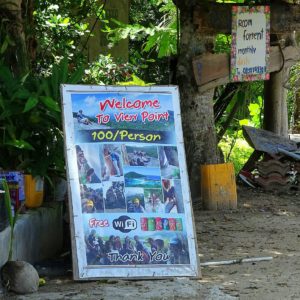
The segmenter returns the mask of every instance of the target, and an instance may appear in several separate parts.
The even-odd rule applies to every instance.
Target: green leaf
[[[259,114],[260,112],[260,106],[256,103],[250,103],[248,107],[249,109],[250,114],[251,116],[255,116]]]
[[[28,99],[32,93],[30,92],[26,89],[22,87],[21,87],[13,94],[12,99]]]
[[[38,104],[38,99],[34,97],[29,97],[29,98],[26,103],[23,112],[25,112],[29,111],[33,108]]]
[[[51,76],[49,78],[51,85],[50,84],[52,92],[51,96],[55,99],[57,99],[57,97],[58,91],[57,91],[59,84],[59,67],[58,65],[54,65],[53,67]]]
[[[24,84],[30,74],[30,72],[26,73],[23,77],[22,76],[20,81],[22,85],[23,84]]]
[[[133,74],[132,75],[132,81],[124,82],[119,82],[116,84],[124,86],[130,85],[129,86],[131,85],[142,86],[149,86],[154,84],[152,83],[146,83],[141,79],[137,76]]]
[[[40,99],[44,105],[52,111],[55,111],[60,112],[61,110],[58,104],[53,98],[45,96],[41,96]]]
[[[69,78],[67,83],[71,84],[75,84],[77,83],[81,80],[84,73],[84,69],[83,67],[79,67]]]
[[[242,126],[244,125],[249,126],[250,120],[248,119],[241,119],[243,120],[239,120],[239,125]]]
[[[43,78],[43,80],[41,80],[41,83],[38,90],[38,95],[42,94],[43,93],[45,95],[50,97],[50,87],[49,87],[50,85],[47,78]]]
[[[12,228],[13,226],[13,216],[11,208],[12,203],[11,200],[8,185],[5,179],[1,179],[0,181],[5,193],[4,198],[6,211],[9,219],[9,223]]]
[[[9,145],[20,149],[35,150],[31,144],[23,140],[16,140],[18,139],[14,140],[8,141],[4,144]]]
[[[3,54],[6,50],[9,44],[8,39],[7,41],[6,37],[0,49],[0,54]]]
[[[64,27],[68,26],[70,24],[69,21],[70,23],[70,18],[66,18],[62,20],[63,21],[59,23],[59,26]]]

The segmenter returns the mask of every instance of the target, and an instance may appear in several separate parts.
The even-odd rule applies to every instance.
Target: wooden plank
[[[206,54],[202,56],[195,57],[193,60],[193,68],[196,81],[198,85],[202,85],[211,81],[224,77],[228,77],[230,70],[230,56],[225,53],[220,54]]]
[[[291,134],[290,133],[289,138],[297,143],[300,143],[300,134]]]
[[[289,151],[293,151],[297,150],[297,143],[286,138],[269,131],[248,126],[243,126],[243,133],[246,140],[255,150],[264,152],[273,155],[279,153],[278,148]]]
[[[228,4],[212,3],[203,3],[196,6],[194,11],[193,20],[194,24],[198,27],[198,31],[202,33],[213,34],[219,33],[230,34],[231,32],[231,13],[232,5]],[[300,30],[300,5],[293,5],[281,2],[279,3],[271,3],[271,33],[285,33]]]
[[[200,56],[195,57],[193,60],[193,68],[196,82],[201,92],[214,88],[219,85],[229,83],[230,65],[229,66],[230,58],[230,54],[207,54]],[[289,46],[284,48],[281,53],[279,46],[273,46],[270,50],[270,62],[268,68],[268,72],[274,72],[279,70],[283,65],[282,56],[282,52],[284,56],[284,67],[290,67],[300,60],[300,48],[298,47]]]
[[[245,164],[242,169],[242,171],[251,172],[254,170],[256,162],[259,160],[263,153],[260,151],[254,150],[252,154],[250,156]]]

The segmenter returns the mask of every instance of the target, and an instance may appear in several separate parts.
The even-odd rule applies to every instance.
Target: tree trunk
[[[200,175],[199,168],[201,164],[214,163],[218,162],[216,135],[214,120],[213,103],[213,89],[201,95],[194,79],[192,64],[192,57],[202,54],[211,50],[213,43],[212,37],[202,36],[197,32],[193,22],[193,10],[197,1],[184,0],[180,0],[177,4],[180,10],[180,26],[181,30],[180,51],[178,59],[177,74],[177,78],[180,90],[182,118],[188,169],[190,178],[190,184],[192,196],[196,197],[200,195]]]
[[[293,133],[300,133],[300,93],[299,89],[296,93],[295,100],[294,110],[293,119]]]
[[[281,136],[288,137],[288,121],[287,98],[288,90],[284,87],[284,83],[288,80],[289,68],[285,66],[283,62],[283,68],[279,71],[270,73],[270,80],[265,82],[264,125],[264,129],[268,130],[277,134]],[[271,35],[271,42],[279,44],[279,47],[283,48],[289,46],[297,46],[296,43],[295,34],[286,33],[288,34],[274,35],[276,34]]]
[[[297,89],[295,96],[294,108],[293,117],[293,133],[295,133],[299,134],[300,132],[300,91],[298,86]],[[300,33],[296,33],[296,31],[293,36],[296,46],[298,46],[300,38]],[[297,79],[297,84],[299,81],[299,79]]]
[[[265,82],[265,92],[264,115],[264,129],[268,130],[282,136],[288,137],[288,124],[287,101],[286,103],[287,95],[287,89],[285,89],[283,85],[286,72],[286,70],[283,70],[277,73],[274,72],[270,74],[270,80]]]
[[[11,41],[13,41],[14,45],[10,45],[7,49],[5,53],[5,61],[11,68],[15,74],[23,74],[28,72],[28,62],[26,45],[25,36],[23,28],[22,9],[22,0],[12,0],[8,1],[4,0],[0,0],[0,17],[5,21],[0,25],[5,26],[5,32],[7,32]]]

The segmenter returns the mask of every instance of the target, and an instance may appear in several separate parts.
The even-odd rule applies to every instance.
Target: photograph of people
[[[103,191],[102,186],[99,184],[93,184],[91,185],[81,185],[80,188],[82,211],[84,213],[100,213],[104,212],[104,208]]]
[[[99,149],[97,145],[86,145],[82,144],[80,145],[76,145],[77,164],[79,176],[79,181],[81,184],[96,183],[100,183],[100,174],[101,176],[100,167],[100,161],[99,161],[97,153],[98,153]]]
[[[144,197],[143,189],[141,188],[126,188],[126,198],[127,208],[127,212],[132,213],[141,213],[145,212]]]
[[[93,123],[92,122],[89,118],[89,117],[83,114],[83,110],[81,109],[77,112],[79,113],[75,113],[76,118],[79,124],[80,123],[85,125],[89,125]]]
[[[173,179],[180,179],[180,173],[178,156],[177,147],[173,146],[161,146],[163,147],[158,147],[159,149],[159,157],[161,172],[162,178]]]
[[[140,166],[142,167],[146,166],[153,167],[159,167],[159,163],[158,156],[157,147],[153,146],[127,146],[123,145],[122,150],[124,164],[128,166]]]
[[[170,258],[168,263],[171,264],[188,264],[190,260],[189,257],[188,247],[187,246],[188,244],[185,236],[181,236],[179,235],[177,236],[172,238],[169,243],[169,251],[168,253]]]
[[[105,212],[122,212],[126,211],[126,204],[124,192],[124,182],[118,181],[115,181],[111,182],[104,182],[103,185],[103,192],[104,198]]]
[[[103,145],[102,148],[102,153],[100,153],[101,163],[102,167],[102,171],[101,178],[104,180],[110,180],[112,176],[113,177],[118,177],[123,176],[123,168],[122,163],[120,146],[118,145]]]
[[[145,211],[150,213],[164,213],[165,211],[165,207],[163,201],[162,190],[160,189],[145,189],[144,193],[145,195]]]
[[[163,193],[165,209],[165,213],[184,213],[184,209],[182,196],[182,192],[180,180],[175,180],[163,179],[162,182],[163,189]]]
[[[88,265],[124,265],[147,264],[189,264],[189,258],[188,245],[186,235],[178,234],[167,236],[162,234],[147,236],[140,236],[136,234],[131,236],[125,235],[105,235],[98,233],[94,228],[85,233],[86,255]]]
[[[72,104],[73,120],[75,132],[77,131],[81,131],[95,129],[105,129],[110,128],[109,124],[99,122],[98,118],[97,118],[99,102],[99,98],[94,94],[84,94],[78,93],[80,94],[72,94]]]

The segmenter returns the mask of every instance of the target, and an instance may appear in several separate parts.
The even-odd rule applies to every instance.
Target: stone
[[[1,268],[1,276],[4,286],[10,291],[20,294],[25,294],[37,292],[39,285],[39,276],[35,268],[30,264],[24,261],[9,261]]]

